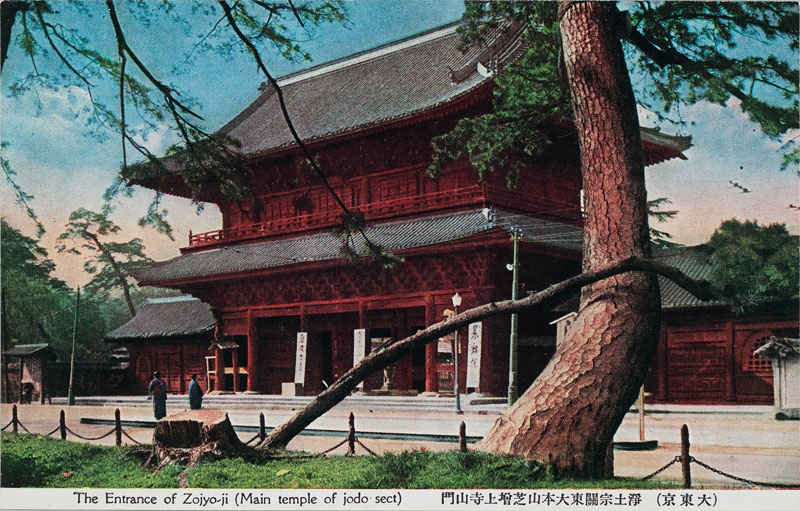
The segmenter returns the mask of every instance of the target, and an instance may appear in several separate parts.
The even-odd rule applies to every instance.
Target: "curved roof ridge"
[[[453,34],[460,23],[460,20],[427,30],[401,39],[392,41],[364,50],[315,65],[277,78],[278,85],[282,86],[344,68],[374,59],[390,53],[422,44],[435,39]]]

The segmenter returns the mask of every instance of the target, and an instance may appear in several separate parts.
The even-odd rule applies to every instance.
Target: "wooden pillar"
[[[307,305],[301,305],[299,313],[300,317],[300,323],[299,332],[308,332],[307,327],[308,329],[307,320]]]
[[[411,388],[410,382],[412,379],[410,374],[411,370],[411,355],[407,355],[394,363],[393,382],[396,389],[407,390]],[[392,316],[392,342],[396,342],[405,337],[406,328],[405,323],[405,311],[402,309],[394,309]]]
[[[438,392],[438,341],[434,340],[426,345],[425,352],[425,392]],[[425,296],[425,325],[426,327],[436,323],[436,312],[434,300],[434,296],[430,294]]]
[[[187,375],[186,373],[185,356],[185,345],[181,344],[179,347],[179,358],[180,368],[179,375],[180,373],[179,391],[182,395],[188,391],[188,385],[187,380],[191,378],[191,374]]]
[[[358,328],[365,330],[365,357],[371,352],[371,342],[368,327],[368,317],[369,311],[368,302],[365,300],[359,300],[358,307]],[[373,386],[371,384],[371,379],[368,377],[363,380],[363,391],[373,390]]]
[[[258,334],[255,315],[252,310],[248,310],[247,319],[247,358],[248,368],[247,391],[255,392],[257,388],[256,382],[258,373],[258,353],[257,340]]]
[[[232,360],[233,382],[233,391],[238,393],[239,389],[239,383],[238,381],[239,371],[238,348],[230,350],[232,351]]]
[[[215,378],[215,390],[220,391],[224,390],[224,360],[222,355],[222,351],[219,347],[215,347],[215,367],[216,371]]]
[[[362,329],[368,329],[368,315],[369,311],[368,304],[365,300],[359,300],[358,319],[358,327]]]
[[[224,361],[221,350],[218,346],[221,340],[222,334],[222,320],[220,311],[216,309],[212,309],[212,314],[215,320],[214,337],[214,341],[217,345],[215,348],[215,390],[220,391],[224,390]]]
[[[18,357],[19,365],[18,373],[19,379],[19,398],[18,400],[21,405],[23,402],[23,373],[24,357]]]
[[[47,362],[45,358],[41,358],[40,366],[41,370],[40,393],[40,404],[45,404],[45,396],[47,383],[47,371],[46,364]]]
[[[657,349],[657,360],[654,368],[657,370],[657,389],[655,397],[660,400],[669,400],[669,376],[668,353],[669,327],[662,322]]]
[[[728,401],[736,401],[735,377],[737,366],[734,346],[736,333],[734,329],[734,325],[733,321],[728,321],[724,327],[725,343],[725,350],[727,362],[725,381],[726,385],[725,399]]]

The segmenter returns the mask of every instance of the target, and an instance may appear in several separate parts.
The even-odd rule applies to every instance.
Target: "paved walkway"
[[[626,477],[641,477],[655,471],[680,453],[680,426],[686,423],[690,430],[693,457],[736,476],[759,481],[786,484],[800,484],[800,421],[775,421],[769,408],[739,408],[711,413],[700,410],[676,410],[669,413],[651,413],[646,417],[646,439],[659,441],[658,449],[651,451],[615,451],[615,474]],[[289,444],[288,449],[321,452],[333,446],[346,436],[347,420],[350,410],[356,415],[356,432],[424,433],[456,436],[461,421],[466,422],[467,436],[482,436],[498,416],[503,406],[492,405],[488,407],[467,406],[464,415],[457,415],[447,406],[412,407],[407,403],[399,409],[385,406],[376,402],[354,401],[350,398],[313,423],[309,429],[341,430],[341,436],[298,436]],[[80,418],[113,419],[115,408],[120,407],[122,420],[153,420],[151,410],[142,399],[133,406],[103,406],[19,405],[19,420],[33,433],[45,434],[57,427],[60,409],[65,409],[67,425],[74,431],[86,437],[97,436],[109,431],[110,426],[80,424]],[[293,409],[303,404],[286,400],[283,409],[225,407],[234,425],[257,426],[259,412],[264,411],[267,426],[276,426],[292,415]],[[446,450],[456,448],[454,443],[366,439],[362,442],[375,452],[400,451],[410,449]],[[696,486],[736,486],[740,484],[693,464],[693,480]],[[638,415],[629,413],[615,437],[617,441],[638,440]],[[127,427],[126,431],[139,442],[150,443],[153,429]],[[679,464],[675,464],[659,475],[658,479],[679,481],[681,477]],[[168,413],[176,413],[185,409],[184,399],[176,397],[169,404]],[[2,426],[11,419],[11,404],[2,406]],[[253,436],[253,432],[240,432],[239,437],[246,441]],[[114,444],[114,434],[96,443]],[[333,454],[343,454],[347,447],[341,446]],[[78,440],[69,434],[67,439]]]

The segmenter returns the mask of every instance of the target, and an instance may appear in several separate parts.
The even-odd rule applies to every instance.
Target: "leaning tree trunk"
[[[614,434],[636,396],[653,358],[658,337],[660,317],[660,299],[656,276],[630,272],[586,287],[582,292],[579,313],[567,337],[540,376],[511,409],[495,423],[478,447],[489,451],[519,455],[550,465],[559,472],[581,477],[602,478],[613,475],[613,452],[610,448]],[[650,257],[642,150],[635,102],[619,38],[619,14],[613,2],[565,2],[561,4],[560,21],[563,46],[580,146],[585,203],[584,248],[583,264],[584,272],[629,257]]]

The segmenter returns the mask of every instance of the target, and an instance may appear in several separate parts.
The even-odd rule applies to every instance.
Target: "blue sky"
[[[669,197],[679,216],[657,227],[673,234],[680,243],[693,244],[705,241],[723,219],[734,218],[786,223],[794,234],[799,232],[798,212],[786,207],[798,203],[798,175],[794,168],[780,172],[781,143],[767,139],[741,112],[734,100],[726,108],[702,102],[684,109],[684,118],[695,123],[681,132],[692,135],[694,145],[685,153],[689,160],[674,160],[647,169],[648,197]],[[88,135],[86,127],[88,97],[78,88],[41,89],[9,98],[9,85],[32,70],[30,62],[18,49],[12,48],[3,72],[0,135],[9,145],[3,153],[19,174],[18,183],[36,198],[30,203],[48,230],[42,241],[57,263],[57,275],[73,286],[88,282],[79,256],[56,256],[53,246],[71,211],[80,207],[100,209],[103,191],[110,185],[122,161],[119,138],[112,133],[106,141]],[[217,129],[258,96],[257,85],[264,81],[251,59],[241,56],[228,61],[217,56],[200,55],[181,75],[172,74],[172,66],[181,63],[196,39],[184,37],[180,29],[167,23],[156,23],[136,33],[131,27],[139,26],[120,9],[121,19],[133,47],[154,69],[197,99],[208,129]],[[301,46],[313,56],[314,65],[456,20],[464,8],[461,1],[400,1],[348,2],[349,22],[318,28]],[[153,194],[138,189],[133,197],[120,200],[113,218],[123,228],[122,237],[143,237],[149,253],[157,261],[178,255],[178,248],[186,244],[189,229],[199,233],[221,227],[221,219],[215,207],[208,207],[199,217],[189,201],[168,197],[164,203],[175,231],[176,242],[137,225]],[[89,3],[92,19],[64,8],[60,21],[91,34],[94,43],[112,49],[115,41],[102,3]],[[2,214],[14,226],[31,235],[34,226],[14,204],[10,187],[4,182],[0,190]],[[161,125],[142,140],[157,154],[178,139]],[[269,55],[266,63],[272,73],[279,76],[311,64],[292,65],[277,55]],[[44,73],[56,69],[51,59],[41,58],[37,63]],[[744,195],[728,184],[732,179],[753,191]],[[98,86],[97,95],[112,97],[108,86]],[[649,114],[641,112],[642,125],[653,125]],[[21,29],[17,22],[13,36]],[[665,126],[664,131],[678,131]]]

